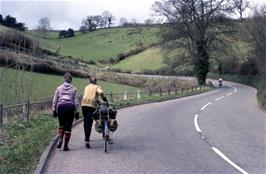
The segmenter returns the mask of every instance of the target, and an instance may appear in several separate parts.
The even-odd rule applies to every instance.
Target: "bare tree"
[[[44,36],[45,38],[45,36],[47,32],[48,31],[52,29],[50,25],[50,19],[47,17],[43,17],[39,20],[39,24],[37,29],[41,32],[43,38]]]
[[[143,22],[147,25],[152,25],[154,23],[153,19],[147,19]]]
[[[98,24],[98,25],[100,28],[104,28],[107,24],[107,22],[102,16],[98,15],[98,17],[97,17],[99,21]]]
[[[125,26],[128,22],[126,18],[125,17],[121,17],[123,18],[120,18],[119,22],[119,26]]]
[[[82,23],[85,29],[86,27],[86,30],[91,31],[92,31],[96,30],[97,26],[97,21],[95,19],[97,18],[94,16],[88,16],[84,19],[83,19]]]
[[[189,53],[193,61],[194,69],[199,84],[202,85],[206,83],[206,79],[209,69],[209,64],[210,50],[215,47],[215,42],[219,39],[221,34],[227,34],[232,31],[229,25],[231,21],[229,17],[233,13],[232,0],[164,0],[160,1],[157,1],[153,6],[154,11],[158,14],[165,17],[168,21],[165,25],[166,29],[164,40],[170,40],[174,41],[175,47],[182,47],[186,49]]]
[[[101,15],[105,20],[106,21],[108,26],[106,27],[110,28],[110,26],[114,23],[112,22],[116,19],[115,18],[112,13],[108,11],[104,11]]]
[[[130,22],[132,25],[136,25],[137,23],[137,22],[136,18],[132,18]]]
[[[240,19],[242,22],[243,18],[243,12],[249,7],[250,3],[246,0],[232,0],[234,1],[234,5],[240,16]]]

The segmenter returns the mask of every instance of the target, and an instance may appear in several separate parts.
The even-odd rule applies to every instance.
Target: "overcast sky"
[[[64,0],[10,0],[0,0],[0,12],[3,16],[10,15],[16,17],[18,22],[26,23],[26,25],[29,29],[33,29],[38,26],[38,22],[41,17],[49,17],[51,26],[54,29],[65,29],[70,28],[77,29],[80,27],[82,19],[89,15],[100,15],[103,11],[107,10],[111,12],[116,18],[118,22],[121,17],[126,17],[129,21],[133,18],[137,19],[137,22],[142,22],[147,19],[152,17],[152,13],[151,6],[157,0]],[[266,0],[249,0],[251,1],[262,2]]]

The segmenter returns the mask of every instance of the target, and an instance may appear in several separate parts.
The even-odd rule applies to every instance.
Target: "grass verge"
[[[3,174],[12,173],[21,174],[32,173],[37,165],[41,155],[45,148],[49,143],[51,139],[55,134],[56,129],[57,125],[57,120],[52,118],[50,115],[45,114],[41,114],[36,117],[32,118],[29,122],[23,123],[14,123],[7,125],[7,128],[5,129],[3,137],[4,141],[0,147],[0,173]]]
[[[6,129],[4,133],[4,142],[0,146],[0,174],[14,173],[19,174],[33,173],[34,170],[38,163],[42,153],[50,141],[53,136],[56,135],[57,124],[57,120],[53,118],[50,114],[41,114],[31,119],[28,123],[17,123],[9,124]],[[118,106],[118,108],[141,104],[152,102],[157,102],[196,94],[209,91],[212,88],[205,88],[201,90],[188,91],[182,94],[181,93],[177,93],[169,95],[157,96],[153,96],[145,95],[140,98],[142,99],[130,99],[126,102],[122,100],[113,103]]]

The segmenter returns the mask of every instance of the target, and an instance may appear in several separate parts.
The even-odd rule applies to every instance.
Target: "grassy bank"
[[[22,174],[33,173],[33,172],[39,161],[41,155],[53,136],[56,135],[57,124],[57,120],[48,114],[41,114],[35,117],[34,117],[27,123],[17,123],[9,124],[4,132],[1,136],[2,144],[0,144],[0,174],[6,174],[11,173]],[[160,101],[191,95],[198,93],[203,92],[210,90],[209,88],[198,91],[191,91],[183,94],[179,93],[175,94],[159,96],[152,96],[146,95],[141,97],[141,99],[131,99],[125,102],[124,100],[114,102],[119,108],[127,106],[145,103],[153,101]],[[118,115],[119,118],[119,112]]]
[[[32,173],[37,165],[41,155],[45,148],[49,143],[51,139],[55,134],[56,126],[57,128],[57,123],[56,119],[51,118],[51,115],[42,114],[37,117],[33,118],[27,123],[18,123],[8,124],[7,128],[1,138],[4,141],[2,145],[0,143],[0,173],[4,174],[13,173],[19,174]]]

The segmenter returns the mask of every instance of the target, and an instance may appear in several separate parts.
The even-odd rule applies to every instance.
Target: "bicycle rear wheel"
[[[109,134],[108,122],[106,120],[104,123],[104,131],[103,129],[104,137],[104,150],[106,154],[108,152],[108,148]]]

